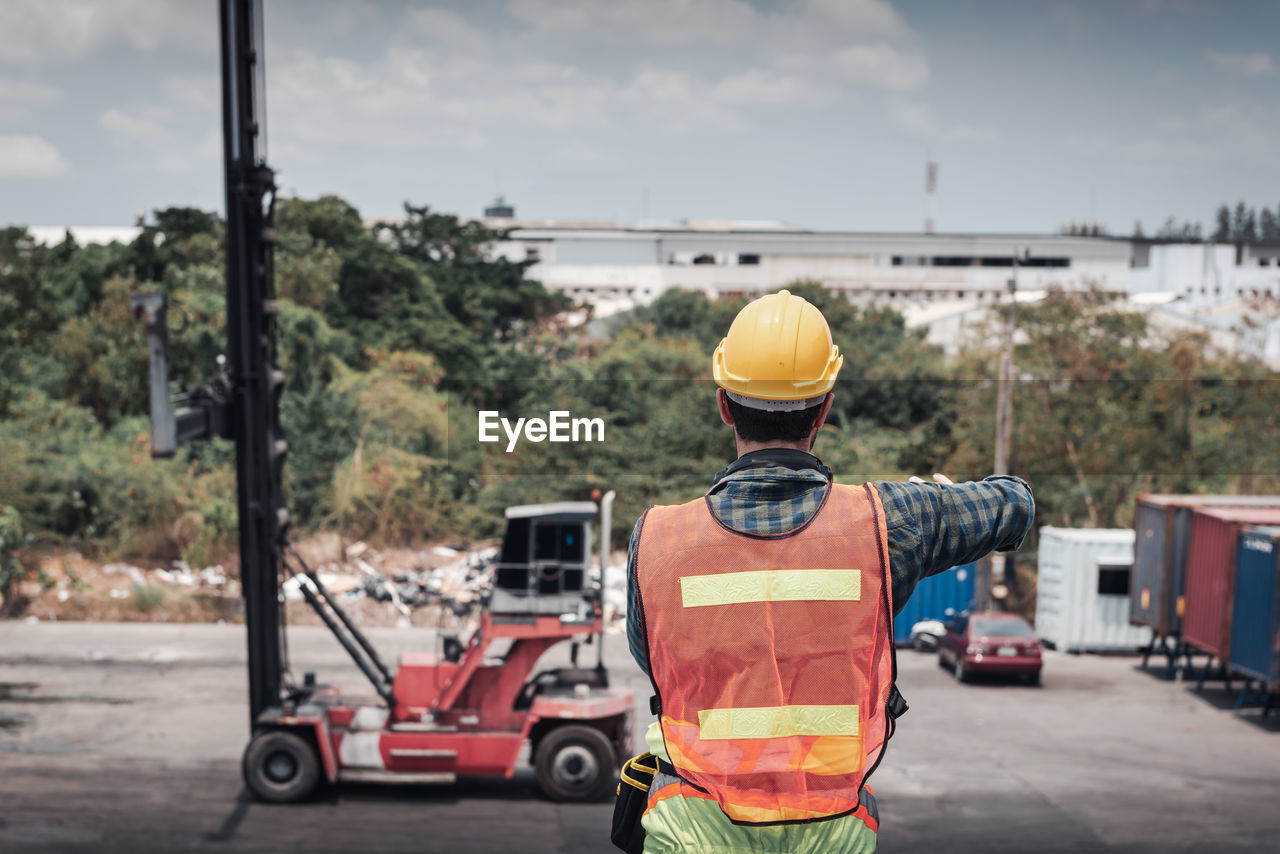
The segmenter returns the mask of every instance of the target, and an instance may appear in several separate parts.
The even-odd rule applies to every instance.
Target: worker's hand
[[[934,473],[932,476],[934,482],[946,485],[953,485],[953,481],[945,475],[940,473]],[[914,475],[909,478],[909,482],[916,483],[925,483],[926,481],[919,477]]]

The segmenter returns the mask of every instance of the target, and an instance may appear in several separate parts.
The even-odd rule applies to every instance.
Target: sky
[[[708,218],[780,220],[807,228],[918,231],[923,228],[925,163],[940,164],[934,214],[938,232],[1051,232],[1067,221],[1093,220],[1126,235],[1138,219],[1149,234],[1168,216],[1211,224],[1218,203],[1280,207],[1280,4],[1270,0],[1074,0],[472,0],[465,2],[265,0],[268,154],[284,195],[339,194],[369,218],[398,216],[405,201],[469,217],[503,194],[521,216],[617,220]],[[217,4],[210,0],[5,0],[0,3],[0,225],[130,225],[140,213],[175,204],[222,211],[222,189]]]

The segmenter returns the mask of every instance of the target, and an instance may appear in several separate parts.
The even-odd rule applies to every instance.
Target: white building
[[[33,226],[26,229],[36,242],[52,246],[61,243],[69,231],[78,245],[119,243],[130,244],[141,232],[141,228],[134,226],[68,226]]]
[[[1238,248],[1228,244],[1196,243],[1153,243],[1139,241],[1132,243],[1133,268],[1127,293],[1163,292],[1177,295],[1186,306],[1198,308],[1236,299],[1274,300],[1280,297],[1280,244],[1260,244]]]
[[[978,303],[1004,294],[1017,256],[1019,288],[1040,289],[1049,287],[1127,289],[1133,251],[1129,241],[1099,237],[1011,234],[933,234],[878,232],[810,231],[775,222],[693,221],[637,224],[626,228],[603,222],[590,227],[541,224],[507,218],[486,220],[493,227],[511,228],[510,240],[496,250],[512,260],[536,260],[529,273],[547,287],[588,303],[647,304],[669,288],[700,290],[709,297],[761,295],[801,278],[815,280],[855,301],[899,303],[962,300]]]
[[[1220,349],[1247,351],[1280,368],[1280,245],[1236,247],[1230,245],[1170,243],[1103,236],[1012,234],[937,234],[886,232],[812,231],[777,222],[718,220],[714,221],[642,222],[626,228],[610,222],[529,221],[504,216],[484,220],[489,226],[510,230],[510,238],[494,251],[512,260],[534,260],[528,274],[549,288],[595,306],[598,317],[654,301],[665,289],[680,288],[702,291],[709,297],[752,297],[777,290],[798,279],[812,279],[858,303],[889,303],[903,313],[909,326],[928,328],[930,341],[953,350],[989,317],[990,308],[1008,297],[1008,281],[1016,275],[1020,302],[1038,300],[1051,286],[1074,290],[1097,287],[1127,296],[1129,305],[1150,315],[1157,328],[1203,330]]]

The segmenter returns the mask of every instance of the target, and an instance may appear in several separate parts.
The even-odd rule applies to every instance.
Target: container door
[[[1231,641],[1230,663],[1234,667],[1256,678],[1271,680],[1278,678],[1275,668],[1275,658],[1272,648],[1275,631],[1274,619],[1276,559],[1274,539],[1246,533],[1240,536]]]
[[[1162,626],[1161,613],[1161,602],[1165,589],[1164,576],[1166,564],[1166,508],[1148,505],[1138,502],[1135,512],[1135,558],[1130,590],[1130,622],[1150,626],[1162,634],[1168,630],[1167,621]]]
[[[1177,508],[1173,513],[1173,540],[1166,548],[1172,552],[1165,577],[1171,585],[1164,616],[1165,623],[1170,634],[1181,635],[1186,593],[1186,571],[1189,547],[1192,510],[1188,508]]]
[[[1096,570],[1096,623],[1092,626],[1087,645],[1096,648],[1130,646],[1126,642],[1132,630],[1126,618],[1125,609],[1129,601],[1132,576],[1132,563],[1124,558],[1103,556],[1097,559]]]

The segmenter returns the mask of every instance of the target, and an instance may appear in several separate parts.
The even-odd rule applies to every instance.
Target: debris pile
[[[37,571],[15,585],[17,613],[40,620],[203,622],[237,619],[241,609],[241,587],[233,572],[220,565],[199,568],[181,560],[150,568],[123,562],[100,564],[74,551],[41,557]]]
[[[154,586],[171,586],[193,590],[203,589],[235,596],[240,596],[239,582],[229,578],[223,566],[216,565],[197,570],[183,560],[172,561],[169,568],[155,568],[148,570],[129,564],[119,563],[106,564],[101,569],[102,575],[117,576],[131,583],[128,587],[113,583],[109,588],[109,597],[119,599],[128,598],[132,593],[131,588],[144,588]],[[72,581],[65,576],[57,582],[59,601],[67,601]]]
[[[608,631],[616,633],[623,631],[627,610],[626,575],[626,563],[612,563],[605,568],[603,583],[603,614],[605,627]]]
[[[318,534],[296,545],[297,552],[331,595],[359,625],[459,625],[475,618],[492,593],[498,548],[490,543],[438,545],[421,548],[373,548],[363,541],[345,545],[336,534]],[[42,563],[38,580],[32,578],[15,585],[28,604],[23,613],[45,620],[239,621],[244,617],[237,568],[218,565],[198,567],[181,560],[150,568],[122,562],[99,564],[74,553],[50,556]],[[601,585],[605,626],[612,633],[622,632],[627,608],[625,554],[618,552],[601,575],[598,565],[591,572],[592,583]],[[281,585],[290,623],[308,624],[317,619],[304,601],[299,577],[287,575]],[[302,570],[299,562],[290,560],[295,569]]]
[[[343,560],[326,562],[311,567],[318,579],[341,604],[344,599],[366,599],[389,603],[405,617],[414,609],[435,605],[459,618],[468,615],[486,599],[492,587],[492,570],[498,551],[496,547],[467,550],[461,547],[439,546],[407,555],[402,552],[395,555],[375,551],[361,541],[343,549]],[[282,585],[286,600],[303,600],[298,577],[289,577]]]

